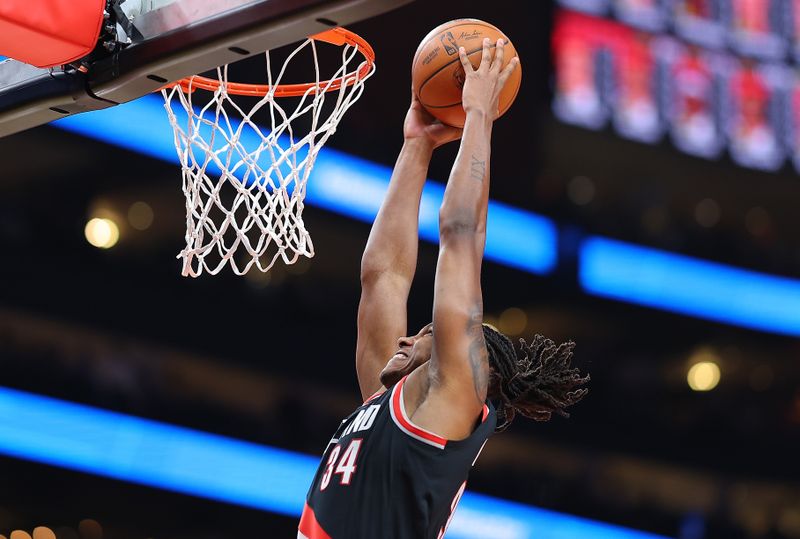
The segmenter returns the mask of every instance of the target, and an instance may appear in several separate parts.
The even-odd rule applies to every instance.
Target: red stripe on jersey
[[[487,405],[485,404],[484,403],[482,417],[482,422],[485,422],[489,414],[489,410]]]
[[[313,509],[306,503],[302,514],[298,529],[299,532],[304,539],[331,539],[329,535],[324,531],[317,521]]]
[[[391,399],[391,415],[397,425],[405,432],[411,436],[419,440],[444,450],[447,443],[446,439],[413,424],[408,417],[405,410],[403,398],[403,386],[406,379],[405,377],[394,387]]]
[[[379,396],[383,394],[386,390],[387,389],[383,388],[382,389],[378,391],[371,396],[367,399],[365,400],[363,404],[366,404],[374,399]]]

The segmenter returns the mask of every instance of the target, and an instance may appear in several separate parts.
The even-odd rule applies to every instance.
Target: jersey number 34
[[[353,439],[344,451],[339,459],[341,450],[341,446],[337,445],[332,450],[327,463],[325,471],[320,483],[320,490],[323,491],[327,488],[334,474],[341,474],[340,484],[345,485],[349,485],[356,470],[356,462],[361,446],[363,439]]]

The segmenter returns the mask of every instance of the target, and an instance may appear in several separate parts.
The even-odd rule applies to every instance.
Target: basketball
[[[516,49],[506,35],[493,25],[477,19],[457,19],[443,24],[434,29],[423,39],[416,52],[412,66],[412,82],[414,91],[423,106],[435,117],[444,123],[452,126],[463,127],[466,117],[461,101],[462,90],[465,80],[465,73],[459,59],[459,47],[463,46],[473,66],[478,69],[482,56],[482,42],[487,37],[494,47],[498,39],[503,38],[505,43],[504,68],[517,53]],[[499,104],[500,115],[504,114],[515,100],[521,83],[521,65],[511,75],[500,95]]]

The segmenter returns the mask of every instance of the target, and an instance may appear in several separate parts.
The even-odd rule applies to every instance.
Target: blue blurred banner
[[[174,426],[10,389],[0,387],[0,454],[115,479],[299,518],[303,506],[306,492],[316,470],[319,458]],[[467,492],[463,497],[446,537],[453,539],[665,539],[659,536]]]
[[[763,331],[800,336],[800,300],[798,296],[799,281],[766,275],[600,238],[590,238],[584,244],[581,254],[580,282],[585,290],[596,295]],[[368,223],[374,220],[388,186],[391,168],[329,148],[322,148],[308,184],[306,200],[311,204]],[[118,107],[77,115],[53,123],[60,128],[179,165],[173,137],[161,97],[153,95]],[[486,258],[491,261],[536,274],[547,274],[554,270],[558,262],[558,231],[554,222],[539,215],[490,200]],[[444,192],[444,185],[428,181],[422,197],[420,215],[420,237],[431,242],[438,242],[438,211]]]
[[[583,242],[579,256],[579,280],[584,289],[595,295],[749,328],[793,336],[800,336],[800,280],[768,275],[600,237],[590,237]]]

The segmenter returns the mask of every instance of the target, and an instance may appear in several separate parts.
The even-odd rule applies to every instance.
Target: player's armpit
[[[432,380],[437,388],[447,392],[464,407],[480,410],[485,402],[487,394],[489,376],[488,355],[484,338],[482,324],[483,313],[481,301],[477,298],[469,308],[441,306],[438,310],[439,326],[434,329],[434,351],[432,359]],[[441,323],[441,319],[449,322]]]
[[[434,353],[427,369],[420,368],[408,377],[406,407],[414,410],[412,420],[419,426],[449,440],[463,440],[471,435],[483,411],[487,390],[489,373],[487,353],[483,335],[481,302],[479,298],[470,310],[464,310],[454,306],[452,310],[446,305],[440,305],[437,311],[440,320],[461,321],[461,326],[445,323],[438,330],[434,329]],[[415,409],[414,402],[420,402]]]
[[[472,380],[476,398],[481,408],[485,402],[487,394],[489,375],[488,354],[483,332],[483,304],[481,299],[473,305],[473,307],[469,312],[467,324],[465,330],[469,341],[468,356]]]

